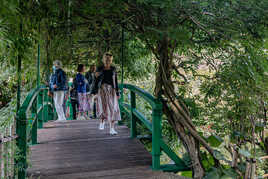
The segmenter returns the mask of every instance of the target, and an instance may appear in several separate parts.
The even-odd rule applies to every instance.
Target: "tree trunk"
[[[247,161],[246,164],[246,168],[245,175],[244,179],[250,179],[250,178],[251,174],[250,176],[251,172],[251,165],[250,161]]]
[[[173,62],[172,61],[173,51],[171,47],[172,45],[168,39],[169,38],[165,38],[159,43],[156,55],[159,61],[158,69],[157,73],[156,82],[155,95],[159,97],[162,96],[166,99],[164,103],[164,113],[167,117],[170,123],[178,136],[182,141],[185,147],[188,152],[192,162],[191,166],[193,173],[193,179],[201,179],[205,176],[205,171],[203,166],[201,162],[200,151],[200,142],[199,138],[202,138],[198,134],[191,120],[190,120],[190,115],[188,110],[184,103],[177,98],[174,87],[172,83],[172,79],[171,75]],[[206,144],[203,145],[207,148],[210,147]],[[210,152],[213,151],[209,148]]]
[[[268,137],[266,137],[264,141],[265,151],[268,156]]]
[[[168,118],[173,127],[173,128],[176,132],[177,135],[181,140],[189,155],[191,159],[191,166],[193,174],[194,175],[192,175],[194,179],[202,179],[205,173],[203,166],[201,162],[200,151],[200,146],[199,141],[189,134],[186,133],[187,130],[180,121],[180,117],[168,108],[168,104],[166,102],[164,105],[164,112]]]
[[[233,168],[237,168],[238,162],[238,153],[236,149],[235,148],[234,146],[232,149],[233,153],[232,154],[232,162],[231,167]]]
[[[51,48],[52,31],[49,21],[48,20],[45,24],[46,30],[45,39],[46,37],[45,42],[45,46],[46,60],[44,70],[45,68],[45,78],[47,83],[49,83],[50,73],[51,73],[50,68],[52,68],[52,64],[50,52]]]
[[[255,179],[256,177],[256,161],[253,161],[252,165],[251,163],[251,179]]]
[[[46,49],[45,47],[46,51],[46,64],[45,71],[46,79],[47,83],[49,81],[50,71],[50,41],[49,34],[47,34],[46,45]]]

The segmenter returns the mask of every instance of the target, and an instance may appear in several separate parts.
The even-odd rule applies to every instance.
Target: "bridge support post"
[[[49,97],[48,94],[48,90],[46,90],[48,89],[44,90],[44,99],[43,102],[44,108],[43,112],[44,110],[43,121],[46,122],[49,120],[50,114],[49,116],[50,112],[49,109],[50,109],[48,104],[50,103]]]
[[[162,106],[160,102],[159,104],[155,105],[157,106],[153,109],[152,116],[152,158],[152,169],[155,170],[159,170],[160,168],[160,159],[161,151],[160,144],[160,140],[162,136],[161,131],[161,126],[162,110]]]
[[[36,102],[37,103],[33,104],[35,106],[34,110],[34,114],[33,117],[34,117],[32,123],[32,128],[31,139],[32,145],[37,144],[37,131],[39,119],[37,118],[39,118],[38,111],[39,105],[38,103],[39,99],[37,98],[39,98],[37,95]]]
[[[37,102],[37,114],[38,126],[39,130],[41,128],[43,128],[43,109],[44,111],[43,104],[43,99],[44,91],[40,91],[39,95],[38,93]]]
[[[31,135],[32,145],[38,144],[37,143],[37,130],[38,126],[37,128],[38,122],[38,114],[36,114],[36,120],[33,121],[32,128],[32,135],[31,133],[32,137]]]
[[[27,158],[27,143],[26,139],[27,139],[26,135],[27,121],[25,112],[24,114],[22,114],[18,113],[17,119],[16,122],[16,132],[18,136],[16,143],[18,147],[18,155],[19,157],[15,159],[16,169],[15,173],[17,170],[18,172],[18,179],[25,179],[26,177],[27,161],[26,156]]]
[[[124,82],[124,40],[125,42],[124,33],[124,28],[122,23],[121,30],[121,34],[122,32],[121,39],[121,84],[122,84],[120,88],[120,100],[119,98],[120,103],[123,103],[124,101],[124,90],[123,86]],[[119,125],[123,125],[123,122],[121,121],[118,122]],[[122,113],[121,111],[121,115],[122,117]]]
[[[137,136],[137,118],[134,113],[133,110],[136,109],[136,96],[134,92],[132,90],[131,93],[131,138],[136,138]]]

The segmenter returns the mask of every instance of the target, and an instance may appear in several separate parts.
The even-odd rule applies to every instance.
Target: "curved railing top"
[[[20,108],[18,113],[20,114],[24,113],[25,115],[29,109],[30,108],[32,104],[39,92],[39,91],[47,89],[47,87],[45,86],[38,86],[40,87],[36,87],[36,88],[31,90],[24,101]]]
[[[162,104],[160,100],[150,94],[149,92],[145,91],[142,89],[133,85],[129,84],[120,84],[119,87],[129,89],[129,90],[134,92],[143,98],[147,101],[148,101],[151,106],[155,109],[162,109]]]

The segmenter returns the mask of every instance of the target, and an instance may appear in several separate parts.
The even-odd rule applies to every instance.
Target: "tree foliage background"
[[[22,89],[25,93],[35,86],[36,74],[37,44],[41,45],[41,60],[42,80],[45,84],[51,69],[52,62],[57,59],[63,61],[65,69],[70,77],[74,76],[77,63],[83,63],[89,65],[95,63],[99,64],[103,53],[109,50],[113,52],[116,66],[121,75],[122,32],[125,36],[124,47],[124,74],[126,81],[140,85],[163,99],[164,107],[164,114],[165,134],[173,144],[179,138],[184,148],[184,159],[189,159],[193,178],[235,178],[239,177],[251,178],[268,172],[264,162],[260,160],[261,156],[268,155],[267,120],[267,102],[268,70],[267,53],[268,43],[267,39],[268,7],[268,2],[264,0],[198,0],[194,1],[186,0],[137,0],[133,1],[125,0],[74,1],[70,0],[57,1],[49,0],[31,0],[26,2],[14,0],[6,1],[0,0],[0,57],[1,67],[0,86],[1,113],[6,114],[1,120],[1,126],[14,118],[3,111],[15,111],[14,103],[17,77],[16,72],[18,55],[22,55]]]

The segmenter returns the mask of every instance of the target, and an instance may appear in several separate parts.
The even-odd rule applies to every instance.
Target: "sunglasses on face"
[[[106,56],[108,56],[112,57],[112,54],[106,54]]]

